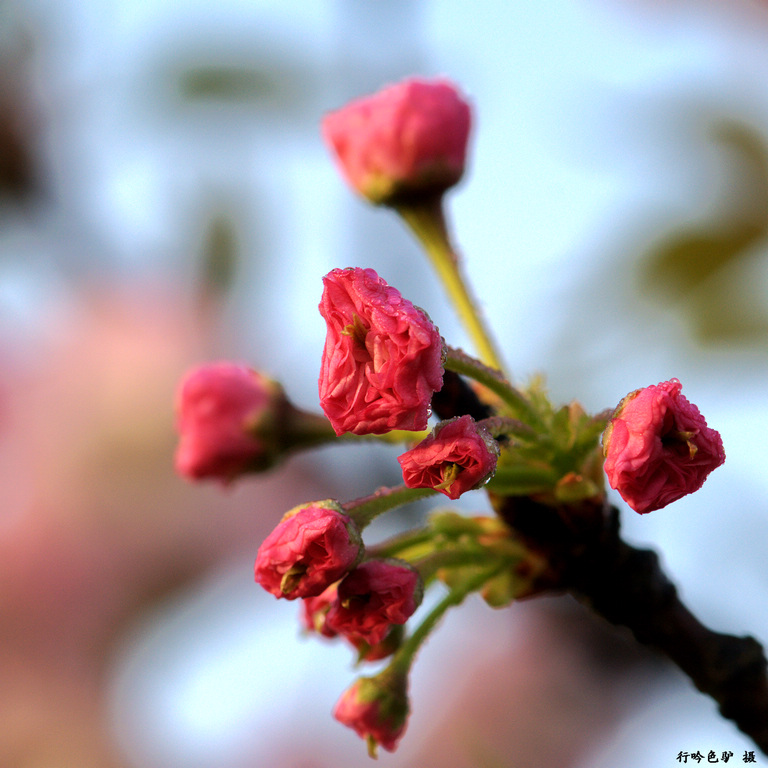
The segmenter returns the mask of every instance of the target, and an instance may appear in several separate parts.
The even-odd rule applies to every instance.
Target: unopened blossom
[[[344,176],[351,187],[375,204],[391,204],[425,195],[440,194],[458,182],[463,174],[471,119],[469,106],[452,83],[441,79],[430,80],[410,78],[367,97],[356,100],[325,117],[322,124],[322,136],[333,152]]]
[[[320,404],[337,435],[347,432],[358,434],[382,434],[396,429],[421,430],[426,428],[433,393],[441,389],[443,376],[443,344],[438,330],[424,311],[416,307],[370,269],[350,268],[333,270],[323,278],[324,288],[319,310],[328,325],[319,380]]]
[[[344,639],[351,644],[357,651],[357,662],[372,662],[386,658],[394,653],[401,646],[404,635],[404,629],[402,625],[392,625],[383,640],[373,646],[356,636],[348,636]]]
[[[404,624],[417,608],[422,598],[423,588],[418,572],[405,563],[391,560],[372,560],[364,562],[348,574],[338,586],[337,599],[328,612],[326,619],[328,627],[350,639],[364,641],[372,647],[383,641],[392,626]]]
[[[180,475],[193,479],[216,478],[226,482],[246,471],[267,469],[277,458],[276,446],[256,435],[255,426],[261,421],[268,420],[286,399],[280,385],[245,365],[228,362],[218,362],[201,366],[189,372],[182,380],[176,395],[177,427],[180,437],[175,456],[175,466]]]
[[[305,505],[289,512],[263,542],[258,551],[255,564],[255,580],[266,590],[276,597],[291,599],[317,596],[352,569],[360,560],[364,552],[364,547],[357,527],[336,502],[329,500]]]
[[[371,757],[376,757],[376,750],[379,745],[388,751],[394,751],[406,728],[409,709],[407,694],[407,682],[406,677],[386,670],[375,677],[362,677],[357,680],[346,690],[337,703],[333,711],[333,717],[343,724],[353,729],[362,738],[366,740]]]
[[[484,427],[476,423],[470,415],[464,416],[439,423],[431,434],[413,448],[401,455],[398,460],[402,468],[405,485],[410,488],[434,488],[452,499],[457,499],[465,492],[481,486],[495,471],[499,450],[496,442]]]
[[[326,619],[328,611],[337,598],[337,584],[333,583],[319,595],[305,598],[302,602],[301,623],[308,632],[315,632],[325,637],[330,638],[336,637],[338,633],[328,626]]]
[[[724,462],[725,455],[720,434],[709,427],[697,407],[680,394],[682,386],[676,378],[634,391],[623,399],[614,413],[603,435],[604,468],[610,484],[635,511],[642,514],[661,508],[682,497],[699,489],[710,472]]]
[[[335,638],[340,634],[329,625],[327,618],[330,609],[337,601],[338,584],[334,583],[322,592],[319,596],[304,598],[302,602],[300,621],[306,631],[319,634],[327,638]],[[357,652],[358,661],[376,661],[391,655],[401,645],[403,634],[403,627],[399,625],[393,625],[383,640],[375,645],[370,645],[364,640],[356,636],[345,636],[344,638]]]

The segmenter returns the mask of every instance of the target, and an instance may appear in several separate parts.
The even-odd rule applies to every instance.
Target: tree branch
[[[622,540],[619,534],[618,510],[614,507],[591,505],[558,510],[521,497],[495,497],[493,502],[502,518],[534,549],[547,557],[551,566],[540,585],[542,591],[567,591],[614,625],[629,627],[638,641],[661,652],[686,673],[698,689],[716,701],[723,716],[733,721],[764,753],[768,755],[768,665],[762,646],[752,637],[739,637],[715,632],[704,626],[683,604],[674,585],[661,570],[658,557],[653,551],[635,549]]]
[[[476,421],[480,421],[493,415],[493,408],[481,401],[477,394],[464,379],[453,371],[445,370],[442,389],[434,394],[431,403],[433,410],[438,417],[443,420],[463,415],[468,414]]]

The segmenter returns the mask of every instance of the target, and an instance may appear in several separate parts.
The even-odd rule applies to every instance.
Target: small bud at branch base
[[[486,430],[469,416],[465,415],[438,424],[430,435],[413,448],[398,457],[406,486],[412,488],[433,488],[454,500],[465,492],[478,487],[491,477],[495,469],[499,453],[498,445]]]
[[[407,694],[407,680],[405,676],[387,669],[375,677],[360,677],[341,697],[334,708],[333,715],[339,722],[355,730],[358,735],[367,741],[370,756],[376,758],[376,750],[379,745],[388,751],[394,751],[406,728],[409,709]]]

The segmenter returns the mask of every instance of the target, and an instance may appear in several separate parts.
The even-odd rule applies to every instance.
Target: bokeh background
[[[768,640],[766,546],[768,531],[768,4],[759,0],[552,0],[548,3],[459,0],[0,0],[0,765],[4,768],[348,768],[367,764],[363,742],[329,717],[334,701],[355,676],[348,649],[299,636],[294,604],[279,604],[251,582],[256,546],[288,507],[317,497],[353,498],[399,478],[393,449],[330,448],[291,460],[272,473],[225,488],[187,483],[173,475],[173,392],[185,369],[204,360],[240,358],[280,379],[296,403],[313,410],[324,325],[316,310],[322,274],[337,266],[370,266],[431,315],[451,344],[467,342],[425,261],[392,214],[368,208],[344,187],[318,137],[322,112],[412,73],[448,75],[468,94],[475,112],[470,171],[450,200],[453,226],[472,281],[516,376],[545,372],[554,398],[602,411],[636,388],[675,376],[724,439],[728,460],[696,495],[646,517],[623,512],[624,533],[632,543],[656,548],[692,610],[713,628]],[[382,765],[455,768],[673,766],[679,751],[741,755],[752,747],[680,674],[563,598],[549,598],[494,612],[475,599],[450,615],[417,660],[412,686],[413,716],[399,751],[380,757]],[[374,537],[413,521],[425,507],[376,523]],[[469,513],[488,510],[480,491],[459,504]]]

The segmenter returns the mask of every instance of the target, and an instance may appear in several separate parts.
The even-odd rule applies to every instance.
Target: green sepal
[[[557,474],[552,467],[543,462],[535,464],[511,463],[500,463],[497,467],[495,475],[485,486],[488,491],[501,495],[512,496],[524,496],[547,492],[553,489],[558,479]]]
[[[480,593],[484,601],[492,608],[500,608],[508,606],[513,602],[520,591],[520,580],[510,568],[501,572],[487,581]]]

